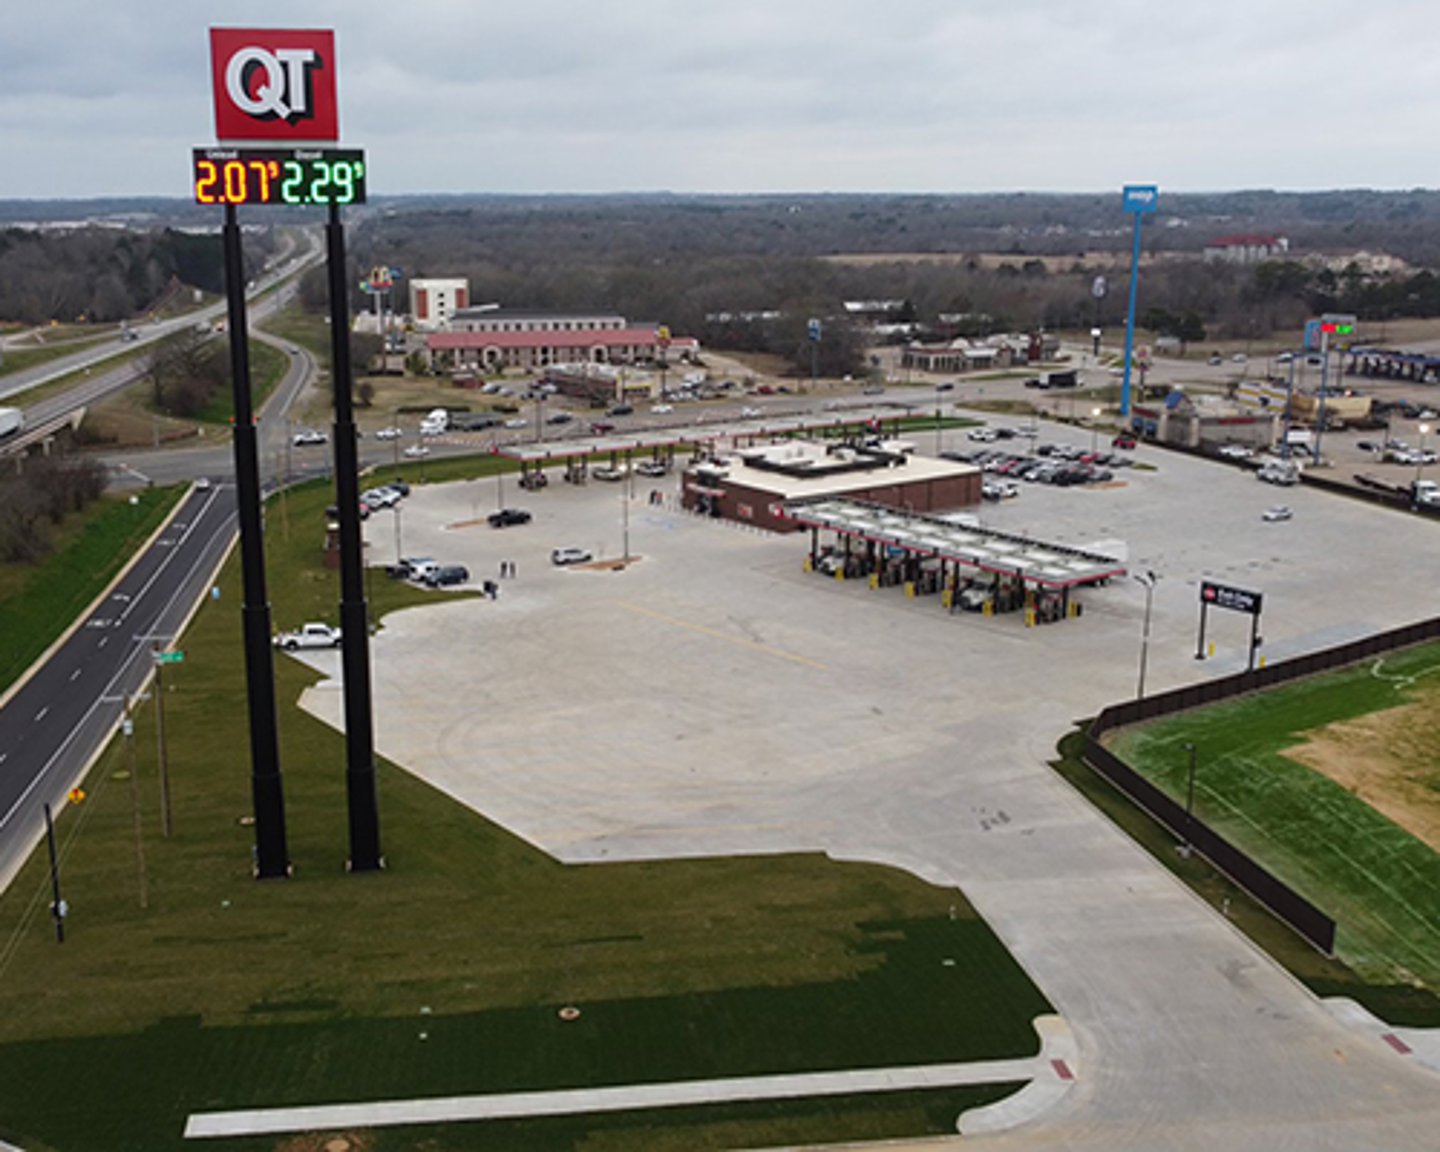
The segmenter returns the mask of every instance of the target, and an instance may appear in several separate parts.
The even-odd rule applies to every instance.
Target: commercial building
[[[496,308],[458,310],[451,317],[448,330],[427,335],[427,348],[433,365],[487,372],[509,369],[530,372],[564,364],[589,363],[619,365],[686,362],[698,355],[699,341],[689,337],[671,337],[664,326],[652,324],[631,325],[620,315],[601,313],[558,313]]]
[[[469,287],[466,279],[454,278],[417,278],[409,282],[409,310],[414,327],[422,331],[433,331],[447,327],[455,314],[469,308]]]
[[[824,497],[845,497],[895,509],[929,513],[969,508],[980,504],[982,473],[975,465],[915,456],[904,441],[834,442],[788,441],[741,450],[724,458],[699,460],[683,473],[682,506],[701,514],[739,521],[777,532],[794,531],[799,525],[784,515],[782,506],[788,502]]]

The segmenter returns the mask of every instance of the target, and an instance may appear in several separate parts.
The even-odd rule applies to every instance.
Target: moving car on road
[[[1267,508],[1262,514],[1262,520],[1269,522],[1287,521],[1293,518],[1293,510],[1288,505],[1278,505]]]
[[[577,547],[563,547],[552,550],[551,557],[552,564],[559,566],[565,566],[589,562],[593,559],[592,553],[585,549]]]
[[[292,443],[295,447],[322,445],[328,443],[328,436],[323,432],[311,429],[302,429],[294,434]]]

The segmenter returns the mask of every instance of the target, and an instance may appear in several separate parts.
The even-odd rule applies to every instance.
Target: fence
[[[1322,911],[1143,777],[1100,743],[1109,730],[1188,710],[1347,665],[1387,652],[1440,639],[1440,618],[1431,618],[1331,648],[1240,673],[1109,706],[1096,717],[1087,731],[1083,759],[1087,766],[1115,786],[1155,820],[1188,843],[1312,945],[1327,955],[1333,953],[1336,924]]]

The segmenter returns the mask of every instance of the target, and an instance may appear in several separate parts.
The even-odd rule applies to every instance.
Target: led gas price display
[[[202,204],[267,205],[346,205],[366,202],[366,169],[363,150],[196,148],[193,153],[193,182],[195,202]]]

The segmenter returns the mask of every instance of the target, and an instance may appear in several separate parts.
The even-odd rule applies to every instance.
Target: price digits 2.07
[[[351,204],[364,199],[364,161],[357,159],[329,159],[319,157],[310,159],[238,158],[219,161],[197,157],[195,169],[195,199],[201,204],[273,204],[302,205]]]

